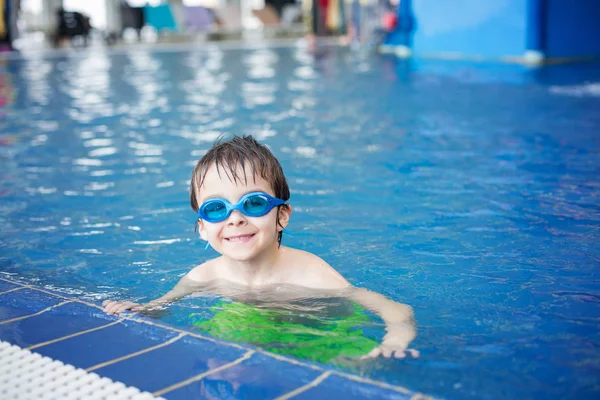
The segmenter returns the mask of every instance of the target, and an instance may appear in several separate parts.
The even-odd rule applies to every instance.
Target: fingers
[[[382,353],[381,348],[377,347],[378,348],[375,348],[366,356],[372,358],[376,358]]]
[[[414,349],[407,349],[406,352],[412,356],[414,358],[419,358],[420,356],[420,352],[418,350]]]
[[[104,310],[105,313],[111,315],[118,315],[127,310],[133,310],[138,308],[142,309],[140,305],[136,303],[128,301],[120,301],[122,302],[108,300],[103,302]]]
[[[105,313],[109,314],[110,315],[114,315],[116,310],[119,308],[121,302],[111,301],[105,305],[105,310],[104,308]]]
[[[411,356],[413,358],[419,358],[421,353],[417,350],[413,349],[407,349],[405,350],[399,350],[395,351],[394,356],[395,358],[399,359],[403,359],[407,357],[407,356]]]
[[[119,307],[113,312],[118,315],[122,313],[124,311],[129,310],[137,304],[130,302],[124,302],[119,305]]]
[[[378,347],[377,347],[372,350],[366,355],[361,357],[361,359],[376,358],[381,354],[381,349]]]
[[[372,358],[376,358],[380,356],[387,358],[391,358],[392,356],[397,359],[403,359],[409,356],[413,358],[420,358],[420,352],[414,349],[398,350],[394,350],[390,348],[383,346],[372,349],[367,355],[361,357],[362,360]]]
[[[107,300],[102,303],[102,304],[104,308],[104,312],[108,314],[113,314],[113,310],[118,306],[119,302],[114,301],[110,300]]]

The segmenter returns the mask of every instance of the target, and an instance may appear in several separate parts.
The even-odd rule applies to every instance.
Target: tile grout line
[[[349,380],[372,385],[380,388],[392,390],[400,393],[407,394],[414,393],[414,396],[422,396],[429,399],[430,397],[421,393],[416,393],[404,387],[390,384],[383,382],[361,377],[357,375],[350,374],[313,365],[257,348],[256,350],[251,350],[262,354],[294,365],[320,371],[329,371],[333,374]],[[219,344],[240,349],[246,349],[248,348],[234,343],[225,342],[198,334],[186,331],[165,325],[159,324],[152,321],[138,320],[132,318],[138,313],[123,317],[113,323],[121,322],[125,320],[149,325],[188,335],[197,338]],[[83,304],[103,311],[103,308],[87,301],[71,298],[29,285],[23,284],[9,280],[0,277],[0,281],[4,281],[10,283],[19,285],[23,287],[42,292],[47,294]],[[59,339],[62,340],[71,337],[70,336]],[[75,334],[71,336],[77,336],[80,334]],[[45,343],[38,346],[44,345],[49,343]]]
[[[187,331],[152,321],[133,319],[137,314],[137,313],[130,316],[121,317],[125,320],[148,325],[160,328],[169,330],[174,332],[183,333],[187,334],[189,336],[207,341],[214,343],[236,348],[244,350],[248,348],[235,343],[231,343],[222,341],[216,339],[192,332]]]
[[[21,290],[26,288],[24,287],[16,287],[18,288],[14,288],[3,292],[0,292],[0,295],[5,295],[3,294],[9,293],[11,292]]]
[[[23,288],[31,288],[31,285],[24,284],[14,281],[9,280],[5,278],[1,278],[0,276],[0,281],[2,281],[15,285],[17,285]]]
[[[257,348],[256,351],[266,356],[295,365],[300,366],[314,370],[321,371],[326,371],[330,369],[328,369],[315,365],[313,365],[284,356],[274,353],[269,352],[260,348]]]
[[[298,395],[306,391],[319,385],[323,381],[333,372],[329,370],[324,372],[312,381],[296,389],[276,398],[275,400],[286,400]]]
[[[368,378],[364,378],[356,375],[348,374],[343,372],[337,371],[332,371],[332,373],[341,377],[354,381],[368,384],[395,391],[400,393],[407,394],[419,394],[421,393],[416,393],[405,388],[401,386],[398,386],[379,381],[373,380]]]
[[[432,397],[425,395],[421,393],[416,393],[411,396],[410,400],[434,400]]]
[[[0,321],[0,325],[6,324],[14,322],[32,317],[43,314],[44,313],[53,309],[69,303],[72,303],[72,301],[66,301],[59,303],[46,308],[38,312],[31,314],[13,318],[8,320]]]
[[[94,371],[94,370],[102,368],[106,366],[111,365],[124,360],[135,357],[142,354],[153,351],[160,348],[167,346],[187,335],[184,333],[178,334],[178,336],[158,345],[147,348],[118,358],[97,364],[91,367],[84,369],[88,372]]]
[[[153,396],[161,396],[166,393],[170,392],[174,390],[188,385],[189,384],[202,379],[205,377],[229,368],[238,364],[250,358],[255,352],[254,350],[248,350],[244,355],[237,359],[231,362],[215,368],[185,380],[162,389],[153,393],[152,392]]]
[[[20,283],[15,281],[10,280],[5,278],[0,277],[0,280],[13,284],[21,286],[27,287],[30,285]]]
[[[51,292],[44,289],[39,288],[31,286],[27,286],[24,288],[27,288],[44,293],[57,297],[72,300],[72,301],[84,304],[88,306],[96,308],[100,310],[103,310],[103,308],[99,306],[92,303],[90,303],[84,300],[76,299],[69,297],[56,293]]]
[[[103,329],[114,325],[123,321],[122,318],[118,320],[111,323],[107,324],[94,328],[83,331],[68,335],[48,341],[27,347],[26,349],[30,350],[34,349],[51,344],[68,339],[74,337],[82,335],[95,331]]]

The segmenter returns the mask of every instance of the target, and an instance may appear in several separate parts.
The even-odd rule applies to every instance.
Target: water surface
[[[89,299],[119,298],[146,301],[170,289],[190,268],[217,255],[195,236],[187,192],[192,166],[220,134],[251,134],[268,145],[281,161],[291,187],[294,212],[283,244],[308,250],[324,258],[356,286],[367,288],[414,307],[420,332],[413,346],[422,351],[421,359],[361,361],[346,367],[370,377],[446,398],[596,398],[600,393],[600,305],[599,262],[600,76],[598,63],[529,69],[511,65],[413,60],[407,61],[330,47],[313,56],[300,48],[223,49],[210,46],[200,50],[70,54],[3,61],[0,67],[0,271],[3,276]],[[164,320],[189,327],[221,299],[206,296],[186,299],[170,309]],[[385,331],[371,314],[363,335],[378,341]]]

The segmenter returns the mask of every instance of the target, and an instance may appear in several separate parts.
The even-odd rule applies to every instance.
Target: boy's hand
[[[393,357],[401,359],[406,357],[408,355],[417,358],[421,355],[417,350],[408,348],[409,343],[415,338],[416,332],[413,328],[406,326],[394,327],[396,326],[392,326],[388,328],[388,332],[384,337],[381,345],[375,348],[367,355],[362,357],[362,359],[371,358],[375,358],[381,356],[388,358]]]
[[[420,352],[418,350],[414,349],[394,350],[394,348],[382,344],[374,349],[366,355],[360,358],[362,359],[375,358],[382,356],[387,358],[394,357],[400,359],[405,358],[408,354],[414,358],[418,358],[420,356]]]
[[[136,311],[140,311],[144,308],[141,304],[128,301],[119,301],[105,300],[102,304],[104,308],[104,312],[110,315],[118,315],[122,312],[127,310]]]

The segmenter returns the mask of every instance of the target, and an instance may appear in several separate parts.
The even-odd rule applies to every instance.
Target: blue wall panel
[[[467,56],[478,55],[489,57],[512,56],[521,56],[526,49],[527,0],[495,0],[491,1],[479,0],[413,0],[413,10],[416,20],[416,29],[413,40],[413,47],[415,54],[433,53],[460,53]]]
[[[573,57],[600,56],[600,0],[577,0],[573,1],[557,0],[546,0],[546,23],[547,35],[545,41],[546,47],[545,56],[550,57]]]

